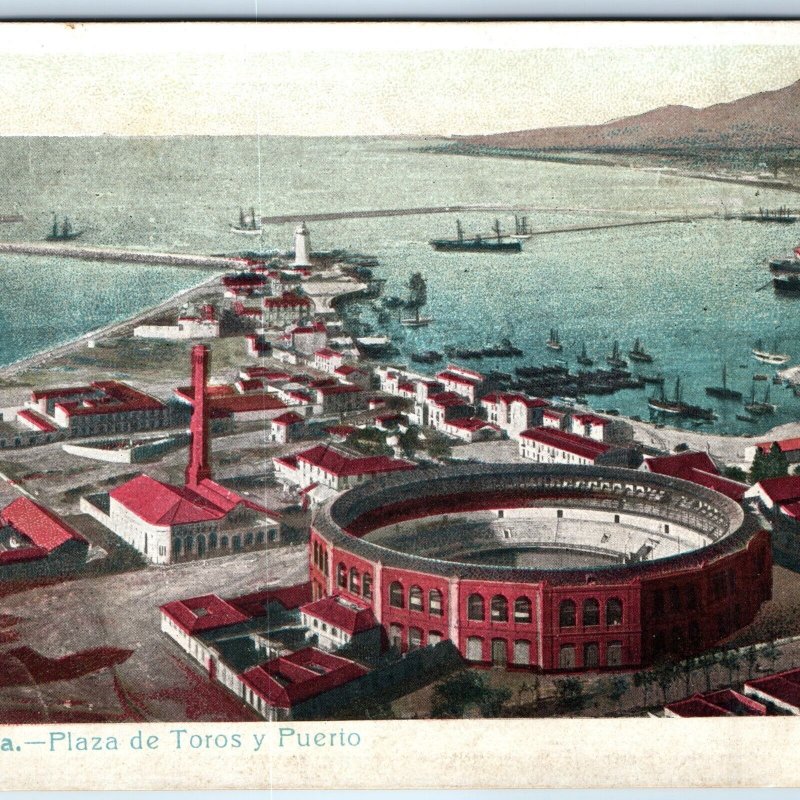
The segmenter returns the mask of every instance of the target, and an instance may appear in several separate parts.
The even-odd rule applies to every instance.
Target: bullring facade
[[[731,499],[701,486],[669,477],[609,467],[477,464],[391,476],[351,490],[320,509],[312,522],[309,556],[313,598],[337,595],[369,605],[383,629],[386,644],[404,651],[450,639],[468,661],[481,665],[550,671],[634,667],[668,658],[684,658],[717,645],[753,619],[762,603],[771,597],[771,556],[769,535]]]

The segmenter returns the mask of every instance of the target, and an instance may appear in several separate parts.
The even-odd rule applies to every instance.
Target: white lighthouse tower
[[[310,235],[305,223],[304,221],[296,228],[294,237],[295,253],[294,267],[306,267],[311,266],[309,258],[311,250],[310,245]]]

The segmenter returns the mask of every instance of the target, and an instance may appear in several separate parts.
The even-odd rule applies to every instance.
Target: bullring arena
[[[713,647],[753,620],[762,603],[771,598],[771,554],[769,534],[734,501],[705,487],[661,475],[615,468],[530,464],[474,464],[398,474],[358,486],[319,509],[311,526],[310,569],[314,598],[336,594],[371,607],[390,645],[404,651],[450,639],[468,661],[478,665],[549,671],[631,668],[669,658],[681,659]]]

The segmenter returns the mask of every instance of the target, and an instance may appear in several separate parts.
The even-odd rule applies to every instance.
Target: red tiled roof
[[[311,301],[308,297],[299,295],[293,292],[285,292],[279,297],[265,297],[263,301],[263,305],[265,309],[280,308],[307,307],[311,305]]]
[[[540,398],[533,398],[522,394],[497,392],[489,394],[485,396],[481,399],[481,403],[485,405],[491,405],[500,403],[501,401],[508,405],[517,402],[521,403],[530,408],[548,407],[548,402]]]
[[[319,445],[305,451],[295,454],[298,461],[302,460],[338,477],[398,471],[414,469],[416,465],[408,461],[392,458],[388,456],[350,456],[340,452],[327,445]]]
[[[85,538],[53,513],[42,506],[25,497],[19,497],[0,511],[0,519],[4,524],[9,525],[27,537],[38,548],[42,549],[48,553],[69,541],[86,542]]]
[[[681,477],[680,473],[688,469],[696,469],[710,473],[719,474],[719,469],[707,453],[696,451],[687,451],[682,453],[659,457],[649,457],[645,459],[644,465],[648,471],[673,477]]]
[[[453,392],[440,392],[429,397],[428,400],[438,406],[444,408],[460,406],[467,406],[464,397]]]
[[[362,372],[356,367],[349,365],[343,364],[334,370],[335,373],[341,375],[350,375],[356,372]]]
[[[286,610],[296,609],[311,600],[312,593],[310,580],[308,582],[280,588],[263,590],[237,597],[227,599],[228,603],[249,618],[254,618],[268,615],[268,606],[273,602],[280,604]]]
[[[367,670],[354,662],[344,658],[309,647],[286,656],[277,658],[245,671],[241,677],[242,682],[258,694],[271,705],[283,708],[289,708],[341,686],[366,674]]]
[[[251,378],[249,379],[243,379],[237,382],[237,387],[243,392],[248,392],[263,389],[263,383],[260,379]]]
[[[521,438],[529,440],[585,458],[593,460],[611,450],[610,445],[579,435],[553,428],[538,427],[524,431],[520,434]]]
[[[286,456],[278,456],[273,458],[273,462],[287,467],[296,470],[298,469],[297,457],[288,455]]]
[[[159,400],[124,383],[117,381],[95,381],[87,392],[91,393],[102,392],[101,397],[88,397],[82,405],[79,401],[56,404],[56,408],[60,408],[70,416],[83,416],[146,410],[161,410],[165,408],[164,404]]]
[[[316,356],[326,359],[334,357],[343,357],[341,353],[330,348],[322,348],[314,352]]]
[[[732,713],[706,700],[700,694],[689,698],[669,704],[664,708],[680,717],[689,718],[718,717],[723,717],[732,716]]]
[[[707,472],[697,469],[688,469],[678,476],[676,476],[721,493],[738,502],[742,500],[746,491],[750,488],[748,484],[739,482],[714,473]]]
[[[789,439],[779,440],[759,443],[754,446],[758,448],[765,454],[768,454],[771,450],[773,446],[777,444],[780,451],[784,453],[792,452],[800,450],[800,438],[793,438]]]
[[[267,393],[256,393],[258,394],[237,395],[213,399],[209,403],[210,410],[220,411],[231,414],[260,411],[272,411],[286,408],[286,404],[273,394]]]
[[[746,681],[744,685],[779,701],[783,702],[796,708],[800,708],[800,669],[793,669],[784,672],[756,679]]]
[[[413,383],[408,381],[405,381],[398,384],[398,390],[414,392],[415,391],[415,387]]]
[[[578,414],[573,416],[573,419],[580,424],[587,425],[593,425],[604,426],[609,424],[609,420],[590,413],[586,413],[584,414]]]
[[[41,431],[46,432],[54,432],[58,430],[58,428],[52,424],[44,417],[40,414],[29,409],[23,409],[17,412],[17,419],[21,418]]]
[[[34,401],[54,397],[66,397],[74,395],[88,394],[93,392],[93,386],[81,386],[77,387],[65,387],[31,391],[31,399]]]
[[[449,371],[444,371],[437,374],[437,379],[442,382],[446,382],[453,383],[464,386],[474,387],[481,382],[482,378],[478,378],[470,377]]]
[[[788,503],[792,501],[800,500],[800,476],[783,476],[785,477],[768,478],[761,481],[758,484],[767,496],[775,503]]]
[[[304,422],[304,418],[294,412],[290,411],[280,415],[272,420],[272,423],[286,426]]]
[[[288,380],[291,376],[287,372],[281,371],[276,371],[273,367],[257,366],[250,366],[242,370],[242,374],[249,379],[261,378],[262,379],[273,380],[284,379]]]
[[[0,565],[5,566],[16,563],[38,560],[45,558],[49,555],[48,551],[41,547],[32,546],[30,547],[23,547],[0,551]]]
[[[445,371],[468,377],[478,381],[483,381],[485,377],[481,373],[461,366],[450,363],[447,366]]]
[[[337,425],[333,426],[325,427],[325,432],[331,435],[345,438],[356,430],[356,426],[346,425]]]
[[[301,606],[300,611],[316,618],[340,629],[351,635],[374,628],[378,623],[370,606],[364,605],[348,600],[344,600],[337,595],[325,597]]]
[[[170,602],[161,606],[160,610],[168,616],[188,634],[195,634],[248,621],[248,616],[228,602],[224,600],[214,593],[201,596]]]
[[[333,385],[317,386],[315,390],[324,396],[327,396],[345,394],[355,394],[362,393],[363,389],[359,386],[348,384],[335,384]]]
[[[550,408],[545,408],[543,412],[543,417],[548,417],[554,419],[562,419],[567,414],[564,412],[556,409]]]

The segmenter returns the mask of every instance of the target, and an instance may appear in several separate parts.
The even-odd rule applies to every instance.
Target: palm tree
[[[654,678],[662,692],[663,705],[667,705],[667,700],[668,690],[674,682],[677,676],[675,664],[665,661],[660,663],[655,667],[654,674]]]
[[[753,673],[757,666],[758,662],[758,651],[755,645],[751,645],[743,652],[744,659],[747,665],[748,680],[753,679]]]
[[[705,674],[706,682],[706,691],[711,691],[711,673],[714,667],[718,662],[718,653],[714,651],[710,651],[702,654],[696,661]]]
[[[775,672],[775,665],[781,654],[780,650],[774,641],[770,641],[762,648],[761,653],[770,663],[772,671]]]
[[[719,663],[728,670],[729,676],[729,685],[734,684],[734,672],[738,673],[741,663],[741,657],[737,650],[733,649],[726,649],[720,654]]]
[[[643,707],[646,708],[649,706],[648,699],[649,688],[654,681],[654,674],[650,671],[643,671],[634,673],[634,685],[643,689]]]

